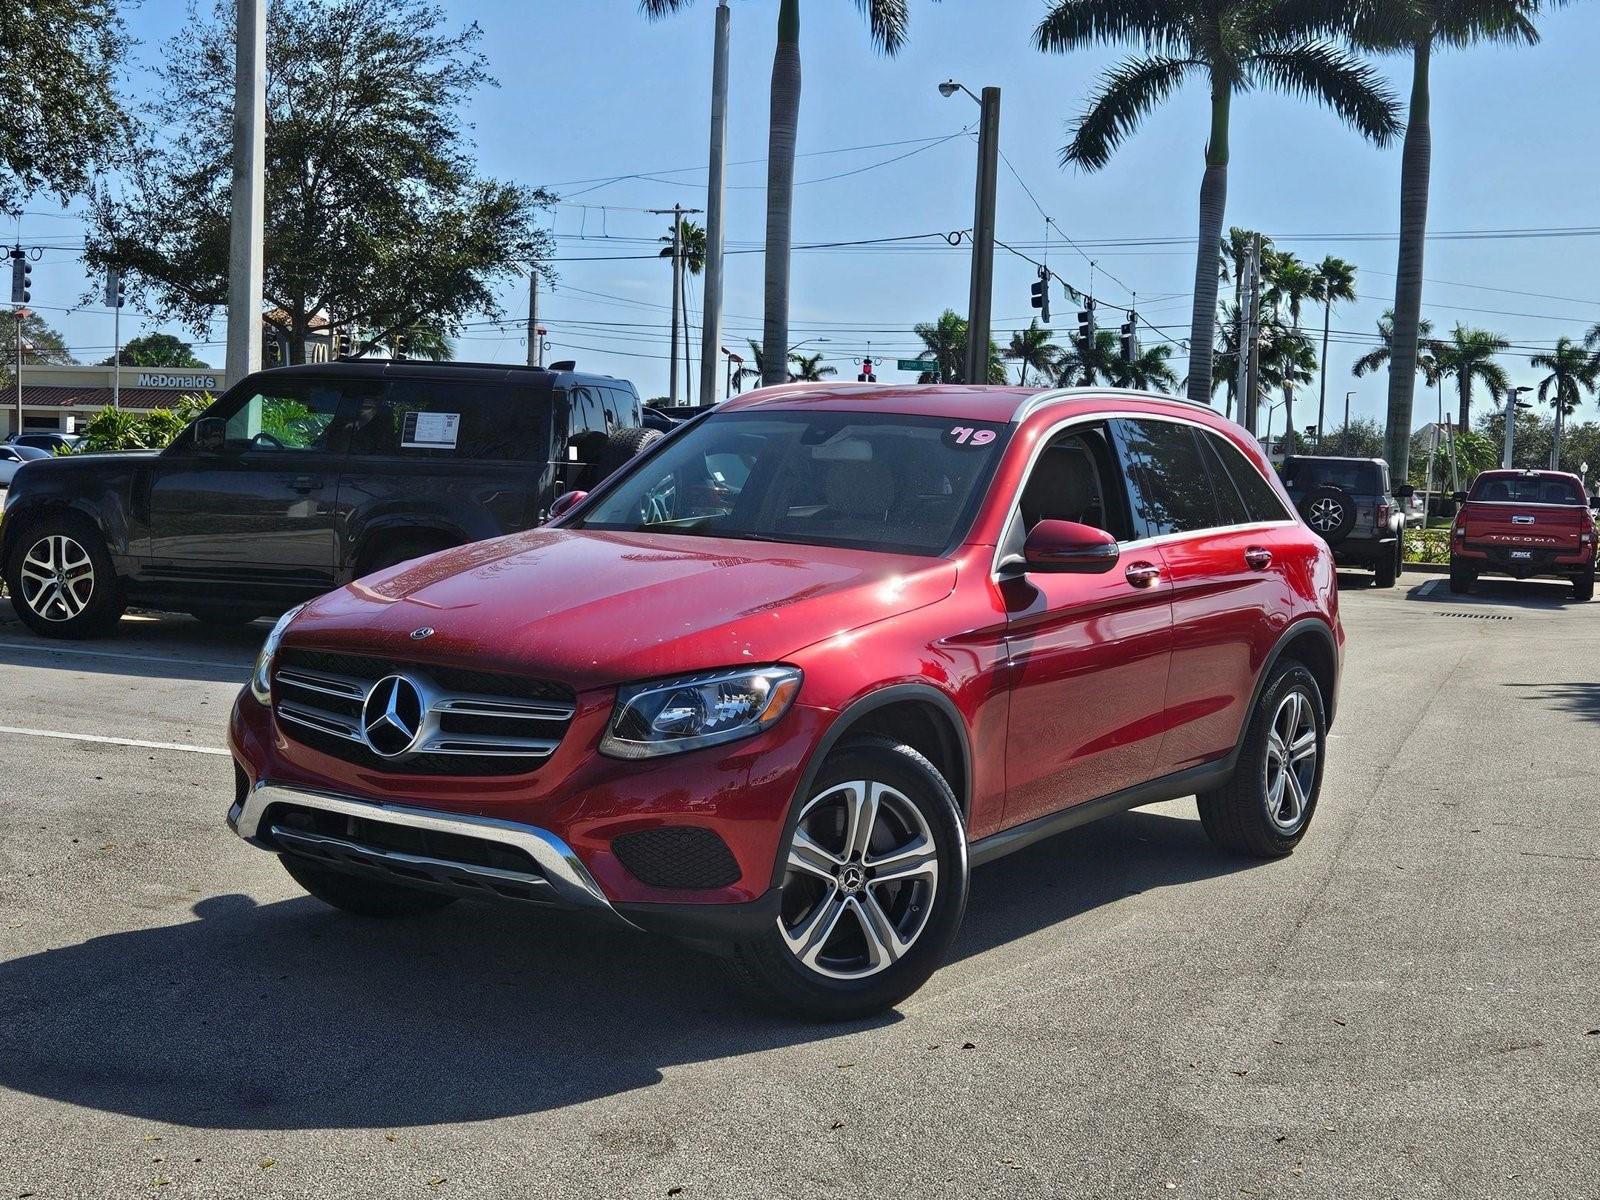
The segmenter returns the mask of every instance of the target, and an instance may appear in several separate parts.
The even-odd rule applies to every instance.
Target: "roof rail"
[[[1182,396],[1131,389],[1091,386],[1075,386],[1049,390],[1027,398],[1018,407],[1012,418],[1013,423],[1019,422],[1048,404],[1089,396],[1116,396],[1183,405],[1217,413],[1213,407]]]
[[[549,372],[551,368],[519,363],[503,363],[466,360],[437,360],[425,358],[411,358],[401,359],[390,357],[364,356],[341,356],[330,361],[335,364],[390,365],[445,368],[458,367],[504,370],[520,370],[536,372]],[[298,365],[311,366],[328,365],[327,363],[307,363]]]

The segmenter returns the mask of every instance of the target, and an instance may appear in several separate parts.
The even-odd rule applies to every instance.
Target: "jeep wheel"
[[[1331,546],[1343,541],[1355,524],[1357,513],[1356,503],[1345,489],[1330,485],[1323,485],[1312,489],[1303,499],[1300,511],[1305,523]]]
[[[281,854],[280,860],[288,874],[313,897],[343,911],[367,917],[386,918],[421,915],[436,911],[454,903],[456,898],[446,894],[388,883],[382,880],[335,871],[293,854]]]
[[[1325,712],[1319,686],[1310,671],[1297,660],[1285,659],[1274,666],[1253,713],[1233,777],[1222,787],[1198,796],[1199,813],[1207,835],[1220,848],[1261,857],[1279,857],[1289,854],[1301,840],[1313,816],[1321,787],[1326,733]]]
[[[928,760],[908,746],[874,736],[851,741],[829,756],[791,826],[785,846],[780,915],[770,931],[734,948],[733,966],[746,986],[765,1002],[812,1019],[846,1020],[883,1012],[915,992],[942,962],[964,915],[968,884],[965,833],[950,785]]]
[[[18,615],[34,632],[50,637],[81,638],[108,632],[119,620],[125,608],[108,550],[92,522],[77,514],[63,513],[46,517],[29,525],[16,539],[4,574]]]
[[[586,490],[590,490],[619,469],[639,453],[664,436],[660,431],[642,427],[627,427],[614,431],[597,453],[588,474]]]
[[[1393,588],[1402,569],[1403,551],[1403,537],[1398,539],[1396,548],[1393,554],[1381,554],[1374,565],[1375,575],[1374,584],[1375,588]]]
[[[1573,598],[1577,602],[1588,602],[1593,599],[1596,577],[1593,565],[1585,573],[1573,578],[1572,583]]]
[[[1452,562],[1450,566],[1449,585],[1451,592],[1455,594],[1469,594],[1476,580],[1477,572],[1468,567]]]

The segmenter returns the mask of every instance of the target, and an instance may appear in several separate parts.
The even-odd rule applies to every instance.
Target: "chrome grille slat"
[[[298,671],[280,670],[276,677],[279,684],[359,702],[364,698],[370,682]]]
[[[575,714],[575,705],[559,705],[552,702],[520,702],[482,696],[463,696],[444,699],[434,704],[432,711],[459,715],[524,720],[569,721]]]
[[[280,718],[359,743],[363,740],[358,729],[333,715],[305,707],[290,701],[279,701],[278,714]]]
[[[483,736],[460,736],[447,734],[431,739],[425,743],[420,752],[457,755],[474,754],[547,758],[558,744],[558,740]]]

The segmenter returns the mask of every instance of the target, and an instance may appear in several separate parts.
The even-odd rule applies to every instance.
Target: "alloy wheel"
[[[862,780],[837,784],[814,797],[801,812],[789,850],[778,923],[785,945],[806,968],[833,979],[852,980],[877,975],[908,954],[927,925],[939,883],[937,847],[927,819],[904,794],[881,782]]]
[[[1304,820],[1316,779],[1318,760],[1318,732],[1315,713],[1309,699],[1300,690],[1292,690],[1283,697],[1269,727],[1264,765],[1264,785],[1268,815],[1275,827],[1285,833],[1294,833]]]
[[[31,611],[47,621],[60,622],[72,620],[84,612],[93,596],[95,581],[93,562],[87,550],[72,537],[64,534],[53,534],[40,539],[29,549],[22,562],[20,576],[23,599]]]
[[[1328,498],[1316,500],[1309,508],[1308,523],[1321,532],[1325,533],[1338,527],[1344,519],[1343,506],[1338,501]]]

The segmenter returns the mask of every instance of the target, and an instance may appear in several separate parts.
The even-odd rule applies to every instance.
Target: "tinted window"
[[[1211,478],[1216,499],[1221,523],[1226,526],[1252,524],[1252,517],[1242,497],[1219,456],[1213,435],[1201,432],[1197,435],[1204,461]]]
[[[1303,492],[1319,486],[1336,486],[1354,494],[1377,495],[1387,491],[1383,468],[1376,462],[1326,459],[1304,457],[1291,459],[1286,468],[1286,479]]]
[[[1192,426],[1157,420],[1127,419],[1115,422],[1128,474],[1136,524],[1143,524],[1145,536],[1157,536],[1215,527],[1221,523],[1213,488]]]
[[[607,389],[612,409],[617,425],[624,427],[634,427],[642,424],[642,407],[636,394],[624,388],[614,387]]]
[[[1468,497],[1472,501],[1535,504],[1586,505],[1586,499],[1578,486],[1570,480],[1554,477],[1490,477],[1478,476]]]
[[[1279,494],[1238,447],[1226,438],[1203,431],[1200,436],[1211,454],[1207,461],[1219,462],[1232,482],[1245,507],[1250,522],[1266,522],[1292,519]],[[1219,483],[1219,496],[1224,492]]]
[[[318,381],[287,381],[248,391],[226,419],[226,446],[230,451],[269,454],[287,451],[306,452],[337,452],[335,422],[339,418],[343,391],[335,385]]]
[[[350,446],[351,454],[446,460],[545,461],[544,432],[547,408],[525,389],[440,380],[396,380],[381,393],[362,398],[353,423]]]
[[[1005,440],[1006,426],[874,413],[785,412],[736,413],[709,418],[677,437],[668,448],[630,469],[577,525],[584,528],[847,546],[897,553],[931,554],[940,552],[964,532]]]

